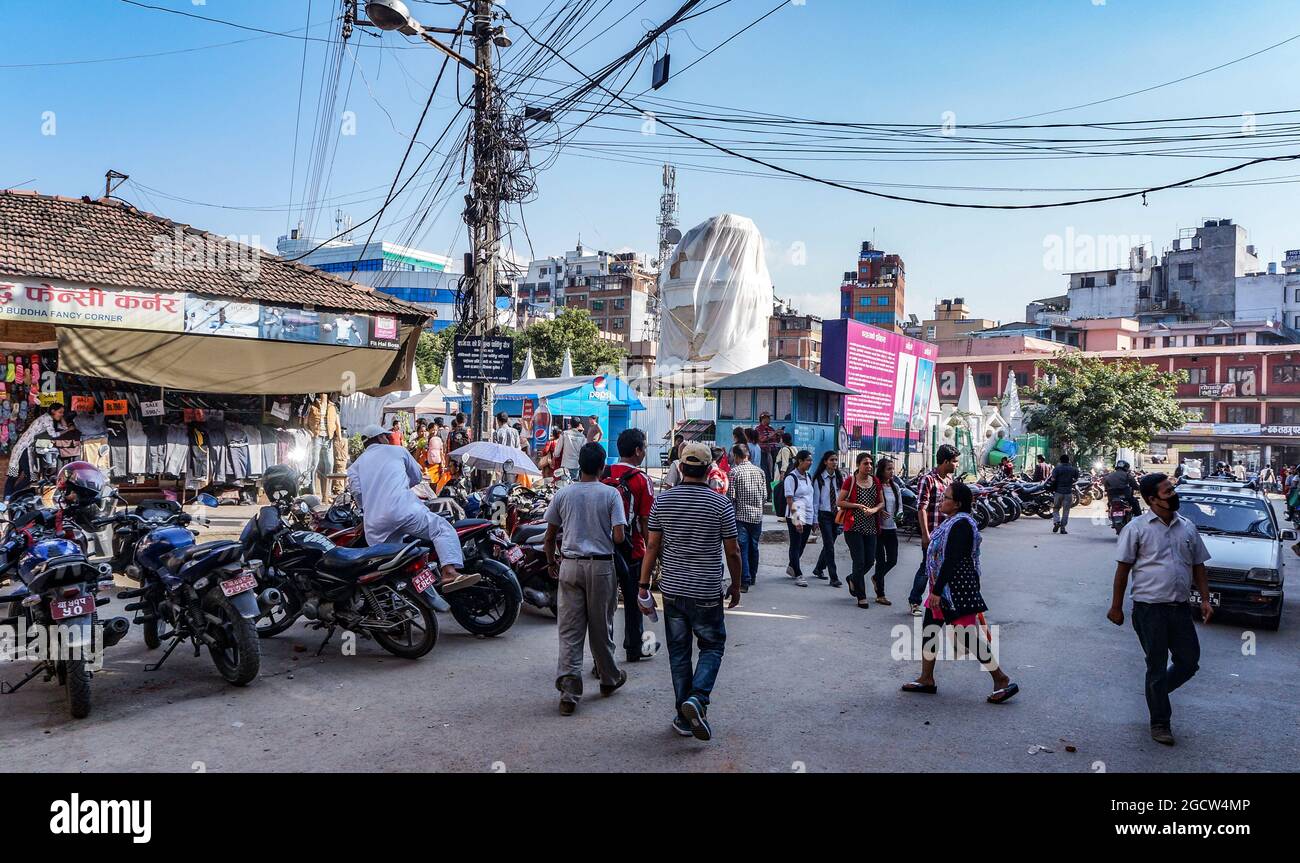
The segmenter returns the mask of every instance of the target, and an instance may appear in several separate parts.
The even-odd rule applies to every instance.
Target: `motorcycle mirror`
[[[209,507],[219,507],[219,500],[213,495],[206,493],[202,493],[197,496],[197,501],[204,506]]]

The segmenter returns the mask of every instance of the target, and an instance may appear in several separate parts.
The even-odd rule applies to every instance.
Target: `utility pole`
[[[492,0],[473,0],[473,35],[478,73],[475,77],[473,132],[474,168],[470,199],[465,214],[472,246],[473,270],[470,335],[486,337],[496,329],[496,290],[500,203],[500,180],[496,150],[499,145],[498,107],[494,98]],[[471,425],[477,439],[490,439],[494,401],[494,384],[476,381],[472,386],[472,408]]]

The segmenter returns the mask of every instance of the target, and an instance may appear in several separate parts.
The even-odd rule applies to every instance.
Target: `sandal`
[[[1007,686],[997,690],[990,694],[987,699],[988,703],[999,704],[1004,703],[1019,692],[1018,684],[1013,682]]]
[[[932,684],[923,684],[913,681],[902,685],[901,691],[913,693],[928,694],[932,695],[937,694],[937,686]]]
[[[875,600],[878,605],[888,606],[893,604],[885,597],[883,596],[877,596]]]
[[[859,599],[857,602],[857,607],[862,609],[866,609],[870,607],[869,602],[865,599]]]

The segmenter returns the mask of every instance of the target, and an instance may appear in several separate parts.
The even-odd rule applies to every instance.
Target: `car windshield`
[[[1190,494],[1184,497],[1179,512],[1190,520],[1203,532],[1254,536],[1270,539],[1276,538],[1273,521],[1265,503],[1237,498]]]

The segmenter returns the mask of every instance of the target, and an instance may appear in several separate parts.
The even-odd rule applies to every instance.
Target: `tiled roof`
[[[65,280],[107,286],[191,292],[234,299],[424,318],[430,316],[427,310],[311,267],[169,220],[114,200],[40,195],[32,191],[0,190],[0,274]],[[158,266],[159,249],[173,249],[178,228],[183,242],[207,249],[210,257],[235,261],[235,265],[198,267]]]

